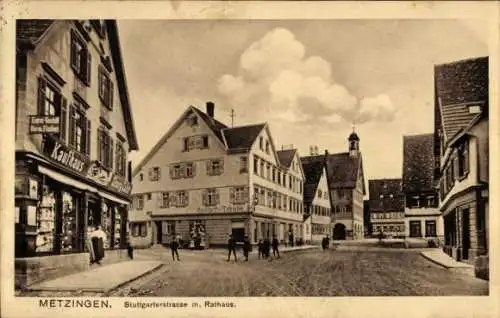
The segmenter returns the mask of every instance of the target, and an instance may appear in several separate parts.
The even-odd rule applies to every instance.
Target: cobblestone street
[[[488,295],[488,282],[477,279],[469,275],[445,269],[425,259],[415,251],[390,250],[384,251],[307,251],[284,254],[281,259],[259,260],[254,252],[251,256],[249,262],[244,262],[243,257],[228,264],[224,250],[195,251],[181,251],[181,262],[172,262],[168,249],[136,250],[138,258],[153,258],[165,261],[165,265],[160,269],[113,292],[108,296],[281,296],[420,296],[469,295]]]

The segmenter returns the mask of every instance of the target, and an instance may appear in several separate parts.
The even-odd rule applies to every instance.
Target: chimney
[[[206,113],[210,118],[214,118],[214,107],[215,107],[214,103],[209,101],[209,102],[206,103]]]

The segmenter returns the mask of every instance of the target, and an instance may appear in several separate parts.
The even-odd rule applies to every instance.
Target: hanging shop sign
[[[239,205],[221,205],[210,207],[199,207],[197,210],[198,213],[240,213],[253,212],[255,208],[251,205],[247,204],[241,204]]]
[[[115,174],[112,179],[110,185],[110,187],[116,190],[121,193],[127,194],[128,195],[131,193],[132,187],[131,183],[129,182],[124,178],[120,176]]]
[[[30,116],[29,129],[30,134],[60,134],[60,116]]]
[[[112,178],[113,173],[105,168],[97,161],[93,161],[90,165],[87,174],[87,178],[91,179],[93,181],[106,186],[109,184]]]
[[[59,141],[58,139],[49,136],[45,139],[44,148],[44,152],[51,160],[84,176],[86,175],[89,164],[89,160],[86,156],[75,151],[71,149]]]

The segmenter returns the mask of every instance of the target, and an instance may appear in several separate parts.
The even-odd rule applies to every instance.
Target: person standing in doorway
[[[90,233],[90,236],[94,252],[95,258],[94,257],[94,262],[100,265],[101,265],[101,261],[104,257],[104,241],[106,241],[107,237],[106,233],[102,230],[102,226],[101,225],[97,225],[95,230]]]
[[[170,244],[172,256],[173,261],[175,261],[175,256],[177,257],[177,261],[180,261],[178,250],[180,243],[180,236],[173,233],[172,238],[171,244]]]
[[[230,234],[228,234],[228,257],[227,261],[229,262],[230,261],[231,253],[235,254],[234,255],[234,258],[237,263],[236,248],[236,243],[232,235]]]
[[[280,258],[279,249],[278,250],[279,242],[276,236],[277,235],[273,235],[272,244],[273,255],[275,258],[277,253],[277,257]]]

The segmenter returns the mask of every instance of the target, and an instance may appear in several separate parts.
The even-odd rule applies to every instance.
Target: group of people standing
[[[280,258],[279,249],[279,242],[275,235],[270,241],[268,237],[263,240],[261,238],[258,243],[258,259],[264,259],[269,258],[270,254],[271,246],[272,248],[273,256]],[[228,256],[227,261],[229,262],[231,258],[231,254],[235,255],[234,256],[234,260],[237,261],[236,248],[236,242],[232,235],[228,234]],[[245,258],[245,261],[248,261],[248,257],[250,252],[252,248],[248,235],[245,235],[243,242],[243,254]]]

